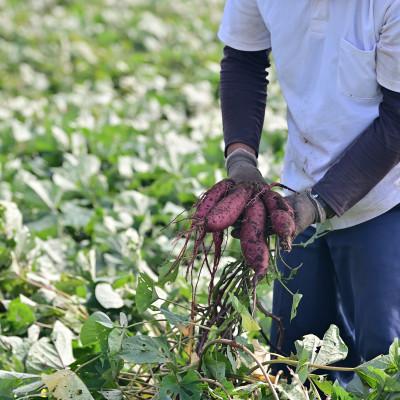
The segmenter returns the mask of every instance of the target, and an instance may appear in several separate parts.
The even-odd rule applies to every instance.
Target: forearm
[[[392,168],[400,162],[400,93],[393,92],[382,87],[383,100],[380,106],[379,116],[349,147],[342,156],[328,171],[324,176],[314,187],[314,191],[318,193],[335,212],[339,217],[359,201],[374,187],[379,183]]]
[[[266,104],[267,72],[266,70],[269,66],[269,51],[265,50],[261,51],[241,51],[225,46],[224,49],[224,56],[221,62],[220,89],[221,107],[224,135],[225,147],[225,154],[229,153],[237,147],[241,147],[258,155],[258,151],[263,124]]]

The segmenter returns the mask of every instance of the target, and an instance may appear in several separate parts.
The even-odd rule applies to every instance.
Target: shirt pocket
[[[376,99],[380,96],[380,92],[376,72],[376,44],[372,50],[363,50],[358,48],[342,37],[340,44],[338,67],[338,84],[340,92],[349,97],[359,100],[371,100]]]

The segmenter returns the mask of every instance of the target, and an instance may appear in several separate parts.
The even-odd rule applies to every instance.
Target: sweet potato
[[[289,212],[282,210],[274,210],[270,215],[271,222],[273,231],[279,236],[283,250],[291,250],[291,246],[292,242],[295,232],[295,222],[293,218]]]
[[[264,204],[268,212],[268,220],[270,221],[272,233],[276,233],[280,239],[280,243],[283,249],[290,251],[291,249],[292,242],[295,232],[295,226],[294,211],[288,201],[278,193],[272,190],[268,190],[263,193],[262,198]]]
[[[204,248],[204,240],[206,235],[205,226],[205,217],[210,211],[226,194],[233,186],[234,182],[229,179],[225,179],[220,181],[203,194],[195,205],[195,211],[191,218],[192,221],[189,230],[180,235],[180,238],[184,238],[184,243],[175,261],[171,266],[171,270],[177,266],[184,256],[191,239],[194,242],[191,256],[188,261],[187,274],[193,267],[194,262],[201,248]]]
[[[225,197],[217,203],[215,207],[210,211],[206,218],[205,228],[207,232],[211,232],[222,231],[235,223],[245,208],[253,192],[253,188],[251,185],[239,184]]]
[[[217,232],[213,232],[212,237],[213,235],[214,253],[214,271],[218,266],[221,258],[222,252],[222,247],[223,243],[224,233],[223,231],[219,231]]]
[[[244,258],[246,262],[255,272],[254,282],[256,282],[265,275],[268,267],[269,259],[269,252],[268,247],[265,241],[265,233],[266,211],[265,207],[262,201],[257,198],[250,207],[246,208],[241,226],[240,237],[241,247]]]
[[[202,222],[207,215],[211,210],[227,193],[233,186],[233,181],[229,179],[225,179],[218,182],[203,195],[199,201],[195,206],[196,210],[192,217],[194,224]]]
[[[268,190],[264,192],[262,196],[261,196],[267,210],[270,214],[275,210],[283,210],[287,212],[294,218],[294,212],[292,207],[291,206],[284,197],[282,197],[279,193],[272,190]]]

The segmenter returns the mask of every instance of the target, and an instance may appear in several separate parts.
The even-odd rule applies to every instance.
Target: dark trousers
[[[355,366],[378,355],[387,353],[390,345],[395,337],[400,337],[400,205],[388,212],[371,220],[353,227],[330,232],[305,248],[295,246],[290,253],[284,253],[283,258],[288,265],[294,267],[303,264],[296,275],[287,285],[293,292],[299,292],[303,294],[296,317],[290,322],[292,298],[279,282],[275,283],[273,297],[273,313],[282,318],[285,330],[282,351],[287,354],[294,351],[294,341],[311,332],[321,338],[331,323],[339,327],[341,335],[349,349],[348,359],[339,364],[343,366]],[[310,227],[296,239],[296,243],[307,241],[315,231]],[[273,322],[271,340],[273,344],[277,341],[277,325]],[[291,271],[280,261],[279,268],[286,276]],[[344,381],[350,378],[349,374],[341,374],[339,378]]]

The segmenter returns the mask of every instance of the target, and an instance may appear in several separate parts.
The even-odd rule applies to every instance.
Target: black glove
[[[254,182],[265,183],[265,181],[257,167],[257,158],[253,154],[246,150],[241,148],[238,148],[228,155],[226,159],[226,166],[228,177],[236,183],[249,182]]]
[[[295,215],[295,223],[296,227],[295,236],[304,231],[308,227],[314,223],[322,223],[335,215],[331,208],[320,198],[318,194],[314,193],[311,188],[296,194],[289,195],[285,198],[293,208]]]

